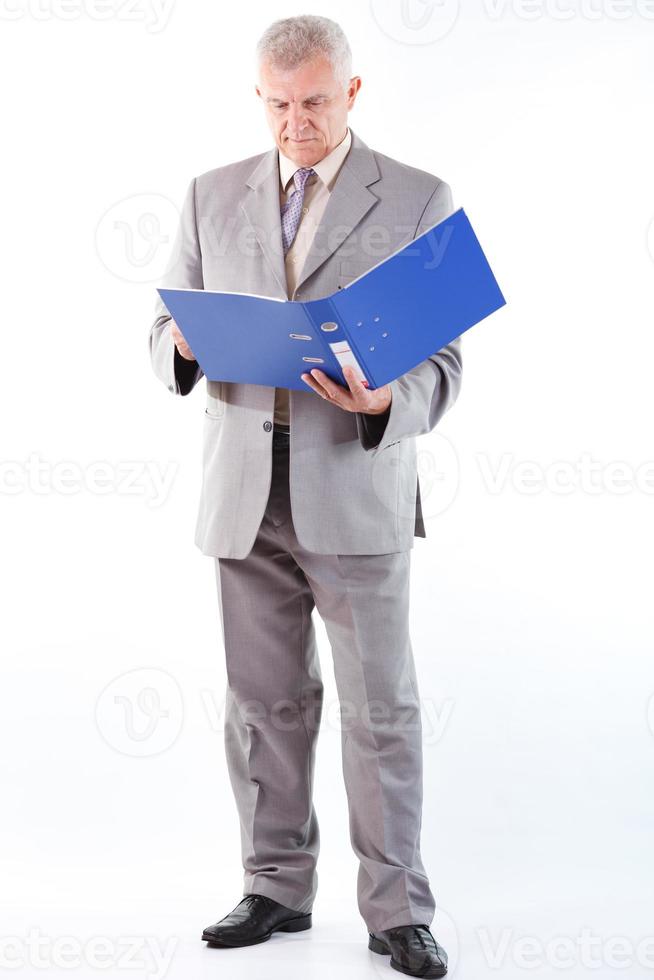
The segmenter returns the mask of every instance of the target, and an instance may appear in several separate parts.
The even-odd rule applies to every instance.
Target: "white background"
[[[654,970],[654,721],[651,605],[654,473],[652,372],[654,3],[619,0],[464,0],[464,4],[393,0],[303,5],[132,2],[0,0],[0,69],[2,85],[2,486],[0,505],[3,677],[0,693],[2,764],[2,963],[14,977],[332,977],[391,976],[387,960],[370,953],[356,903],[356,862],[349,843],[331,651],[317,616],[326,693],[317,759],[316,796],[322,843],[313,930],[240,951],[208,950],[200,941],[201,928],[231,911],[241,894],[238,822],[223,757],[222,714],[225,680],[213,565],[192,543],[199,482],[203,384],[186,399],[172,397],[151,371],[147,343],[157,280],[164,266],[185,188],[194,174],[267,150],[273,144],[255,89],[253,45],[271,19],[298,13],[327,13],[345,28],[363,84],[349,122],[370,147],[444,178],[472,220],[507,298],[507,306],[464,337],[463,387],[458,401],[434,432],[419,441],[427,531],[412,553],[412,638],[423,704],[425,777],[422,853],[439,906],[432,928],[449,953],[451,977],[648,977]],[[155,967],[151,947],[171,961]]]

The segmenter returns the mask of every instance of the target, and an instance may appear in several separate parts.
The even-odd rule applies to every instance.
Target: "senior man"
[[[409,629],[410,553],[415,535],[426,536],[420,506],[415,437],[431,431],[458,396],[461,380],[461,337],[391,383],[369,391],[346,371],[347,387],[336,383],[318,369],[302,374],[306,391],[208,380],[204,421],[203,482],[195,541],[214,561],[227,671],[225,751],[240,822],[244,881],[243,898],[227,916],[205,929],[202,938],[214,946],[244,946],[268,940],[274,931],[299,931],[311,927],[320,832],[312,798],[315,750],[324,694],[311,612],[315,605],[326,626],[343,714],[342,763],[348,802],[351,844],[358,859],[357,900],[373,952],[391,955],[391,965],[408,975],[444,976],[448,958],[429,930],[436,906],[421,857],[422,765],[420,706]],[[340,26],[325,16],[296,16],[273,22],[257,43],[258,94],[276,147],[193,178],[186,194],[177,240],[164,282],[167,286],[245,292],[294,300],[324,298],[453,212],[450,188],[442,179],[370,149],[347,125],[362,79],[352,75],[350,47]],[[173,393],[186,395],[203,375],[180,330],[159,301],[149,340],[154,371]]]

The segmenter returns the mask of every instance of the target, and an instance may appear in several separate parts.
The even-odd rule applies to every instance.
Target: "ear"
[[[348,90],[348,108],[351,108],[354,103],[355,98],[361,86],[362,81],[360,76],[355,76],[350,80],[350,84]]]

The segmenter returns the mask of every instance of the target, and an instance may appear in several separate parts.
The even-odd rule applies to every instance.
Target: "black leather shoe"
[[[302,931],[312,927],[312,913],[303,914],[282,905],[266,896],[252,893],[244,896],[235,909],[220,921],[204,930],[201,938],[212,946],[222,946],[239,947],[263,942],[269,939],[274,931],[293,932]]]
[[[368,948],[376,953],[391,954],[390,966],[395,969],[411,976],[428,978],[443,977],[447,972],[447,953],[436,941],[427,925],[405,925],[369,934]]]

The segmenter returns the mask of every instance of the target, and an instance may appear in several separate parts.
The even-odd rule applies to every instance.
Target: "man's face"
[[[351,79],[347,91],[335,78],[329,61],[321,55],[290,71],[282,71],[265,62],[260,66],[259,83],[256,87],[257,94],[263,101],[269,126],[279,150],[301,167],[310,167],[325,157],[345,137],[348,110],[352,107],[362,81],[357,75]]]

